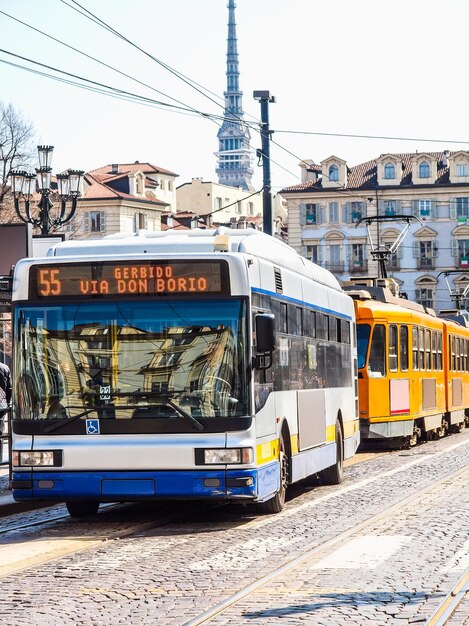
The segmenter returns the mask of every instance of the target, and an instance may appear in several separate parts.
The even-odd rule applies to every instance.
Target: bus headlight
[[[253,462],[254,454],[252,448],[215,448],[213,449],[202,449],[196,450],[196,464],[249,464]]]
[[[62,450],[44,451],[38,451],[12,451],[12,463],[13,467],[56,467],[62,465]]]

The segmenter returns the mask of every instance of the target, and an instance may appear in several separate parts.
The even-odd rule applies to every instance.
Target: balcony
[[[332,262],[328,261],[322,265],[332,273],[337,273],[339,274],[344,272],[344,262]]]
[[[368,271],[368,261],[366,260],[363,260],[359,261],[354,261],[349,263],[349,270],[352,275],[356,274],[367,273]]]
[[[422,256],[417,259],[417,269],[422,270],[434,270],[435,268],[435,261],[433,257],[428,257]]]

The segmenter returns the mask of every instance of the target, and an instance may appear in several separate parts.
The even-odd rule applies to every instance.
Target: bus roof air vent
[[[283,288],[281,272],[280,268],[274,267],[274,271],[275,285],[276,293],[283,293]]]

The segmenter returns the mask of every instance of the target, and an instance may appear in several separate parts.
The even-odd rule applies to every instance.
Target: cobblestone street
[[[412,450],[381,455],[347,466],[343,484],[337,487],[300,486],[293,488],[284,513],[256,518],[247,507],[234,506],[211,509],[177,507],[177,518],[158,527],[158,518],[176,510],[172,505],[155,509],[152,529],[150,507],[126,506],[118,514],[109,510],[88,522],[48,522],[28,534],[17,531],[1,536],[0,557],[11,544],[23,549],[32,543],[85,537],[98,543],[67,555],[3,577],[0,595],[2,609],[1,624],[27,626],[75,624],[101,626],[116,624],[181,626],[231,595],[297,559],[302,559],[205,623],[217,625],[266,624],[321,624],[329,626],[351,624],[401,624],[424,623],[468,566],[468,510],[469,430],[458,435],[422,445]],[[108,541],[100,542],[116,519],[129,515],[126,531]],[[460,610],[452,617],[451,626],[469,625],[469,617]],[[332,545],[307,557],[308,551],[317,551],[326,540]],[[426,492],[411,500],[413,492],[426,488]],[[382,517],[368,524],[375,514]],[[396,512],[385,512],[393,504]],[[403,507],[397,504],[408,497]]]

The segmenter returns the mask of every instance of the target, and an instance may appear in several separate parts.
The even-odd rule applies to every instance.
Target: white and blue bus
[[[353,456],[359,444],[354,305],[331,273],[303,258],[283,242],[252,229],[234,230],[222,228],[212,231],[160,232],[58,243],[45,257],[22,259],[15,268],[12,296],[14,327],[12,430],[12,485],[14,500],[65,501],[71,516],[95,515],[100,503],[179,498],[256,502],[261,512],[274,513],[283,509],[287,485],[319,473],[325,483],[340,483],[344,458]]]

